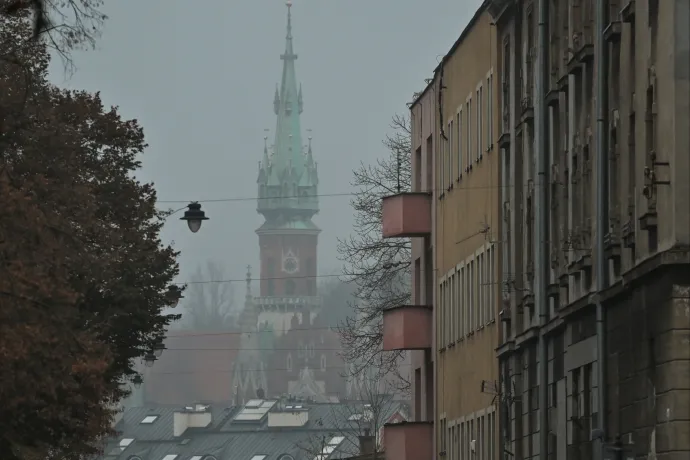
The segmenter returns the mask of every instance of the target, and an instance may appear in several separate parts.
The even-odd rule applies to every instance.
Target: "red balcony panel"
[[[393,424],[385,424],[384,431],[385,460],[432,460],[433,456],[433,422],[404,422]]]
[[[424,305],[405,305],[403,306],[386,309],[383,313],[383,348],[386,351],[401,350],[422,350],[431,348],[432,342],[432,307]]]
[[[430,235],[432,228],[431,209],[432,203],[432,197],[430,193],[414,193],[403,193],[390,196],[383,198],[383,202],[382,233],[384,238],[413,237],[418,237]]]

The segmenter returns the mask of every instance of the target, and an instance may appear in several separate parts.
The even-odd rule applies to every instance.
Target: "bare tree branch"
[[[362,164],[354,172],[353,186],[356,191],[351,201],[354,212],[354,226],[352,236],[338,241],[339,258],[345,263],[344,280],[356,286],[354,311],[356,316],[348,318],[340,328],[344,350],[344,358],[351,366],[350,372],[357,374],[376,364],[381,366],[383,372],[398,377],[401,390],[409,390],[410,381],[399,372],[403,352],[382,352],[382,312],[388,308],[409,303],[411,294],[410,285],[411,248],[409,239],[382,239],[382,198],[389,195],[409,191],[411,187],[411,130],[410,117],[394,115],[391,125],[392,131],[383,142],[388,154],[371,165]]]
[[[185,290],[185,306],[186,312],[182,316],[182,327],[198,331],[221,330],[233,330],[236,326],[236,317],[234,291],[232,283],[191,283]],[[200,266],[191,281],[220,280],[228,278],[222,265],[214,261],[208,261],[204,272]]]
[[[100,35],[104,23],[107,17],[102,11],[104,0],[0,0],[0,12],[10,17],[22,18],[31,22],[33,33],[32,38],[24,45],[20,44],[19,47],[30,46],[30,41],[43,39],[48,47],[61,57],[66,71],[70,71],[75,68],[70,54],[73,49],[93,48]],[[18,50],[13,49],[7,54],[12,54]],[[7,48],[2,46],[2,53],[6,52]]]
[[[364,384],[360,386],[360,399],[355,401],[332,405],[332,416],[328,419],[333,421],[334,425],[327,428],[326,432],[316,433],[297,445],[300,450],[307,454],[308,458],[322,458],[323,450],[333,438],[340,437],[344,438],[332,455],[336,453],[348,455],[361,453],[359,436],[372,436],[374,443],[374,451],[369,453],[371,460],[384,459],[383,444],[380,435],[384,426],[398,410],[407,413],[404,405],[400,402],[395,400],[392,394],[398,389],[389,387],[385,373],[377,371],[369,373],[363,380]]]

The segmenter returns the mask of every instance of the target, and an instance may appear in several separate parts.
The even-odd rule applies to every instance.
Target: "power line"
[[[209,284],[218,283],[246,282],[247,280],[251,281],[274,280],[304,279],[327,278],[345,276],[349,276],[345,274],[342,273],[338,274],[317,275],[307,276],[308,275],[300,276],[271,277],[255,278],[242,278],[218,280],[205,280],[181,282],[171,283],[178,285]]]
[[[206,373],[231,374],[237,371],[234,369],[197,369],[199,370],[188,371],[166,372],[151,372],[147,375],[180,375],[191,374]],[[295,366],[292,368],[275,368],[253,369],[240,368],[239,371],[244,372],[275,372],[298,371],[300,366]],[[348,369],[352,369],[352,366],[340,365],[342,366],[332,366],[320,367],[314,370],[325,370]],[[412,363],[402,363],[395,366],[399,368],[412,367]],[[155,366],[147,369],[154,370]]]
[[[274,197],[244,197],[222,198],[199,200],[157,200],[157,203],[188,203],[192,201],[196,201],[200,203],[227,202],[231,202],[252,201],[268,199],[279,199],[302,198],[327,197],[350,196],[357,193],[351,192],[347,192],[345,193],[329,193],[323,194],[301,195],[284,196]]]
[[[272,197],[241,197],[215,198],[199,200],[157,200],[157,203],[177,204],[188,203],[195,201],[201,203],[236,202],[277,199],[304,198],[353,196],[363,194],[367,194],[369,190],[360,190],[355,192],[326,193],[322,194],[299,195],[295,195]],[[484,190],[491,189],[512,188],[518,186],[514,184],[509,184],[505,185],[487,185],[461,186],[453,187],[453,190]],[[436,192],[448,192],[444,187],[440,189],[435,189]],[[528,185],[519,185],[526,188]],[[392,190],[390,194],[395,194]]]
[[[258,331],[260,330],[253,330],[251,331],[236,331],[218,332],[200,333],[180,334],[176,334],[168,338],[192,337],[215,336],[220,336],[238,334],[252,334],[264,332],[274,332],[270,330]],[[286,332],[295,331],[307,331],[328,330],[332,330],[341,326],[317,326],[315,327],[291,328]]]
[[[228,348],[222,347],[224,348],[166,348],[165,351],[313,351],[343,351],[343,348],[312,348],[310,347],[296,348],[236,348],[232,347]]]

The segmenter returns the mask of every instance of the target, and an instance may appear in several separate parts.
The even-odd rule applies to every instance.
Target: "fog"
[[[276,123],[272,103],[275,89],[281,78],[281,54],[285,48],[286,7],[281,0],[207,0],[199,3],[187,0],[107,1],[103,9],[109,17],[96,49],[74,53],[75,71],[66,74],[60,60],[52,62],[53,79],[58,85],[100,92],[105,103],[119,106],[123,116],[140,119],[150,146],[144,156],[141,180],[155,182],[162,206],[178,209],[192,200],[200,200],[210,220],[194,235],[174,216],[167,223],[162,237],[180,250],[181,283],[187,280],[210,259],[222,264],[228,279],[244,279],[247,265],[258,266],[258,240],[254,231],[263,221],[256,211],[257,175],[266,134],[271,142]],[[385,153],[382,142],[394,113],[404,113],[413,93],[419,90],[479,5],[480,0],[378,0],[372,1],[294,0],[293,29],[297,78],[304,92],[303,140],[312,135],[314,158],[319,164],[320,213],[313,220],[323,230],[319,237],[319,273],[336,275],[342,267],[337,257],[336,240],[349,234],[353,214],[349,206],[351,171],[361,162],[370,162]],[[243,281],[233,289],[240,300],[244,297]]]

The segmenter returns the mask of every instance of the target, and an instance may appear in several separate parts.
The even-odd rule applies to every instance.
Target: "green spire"
[[[309,220],[318,210],[317,187],[318,183],[317,170],[311,151],[311,139],[308,147],[302,143],[300,115],[304,108],[302,90],[296,79],[295,62],[298,57],[293,48],[291,2],[287,1],[287,27],[285,50],[281,57],[283,64],[282,79],[274,94],[273,107],[277,118],[274,143],[269,155],[267,146],[259,170],[258,184],[260,197],[257,210],[266,216],[268,222],[279,217],[283,220]]]

